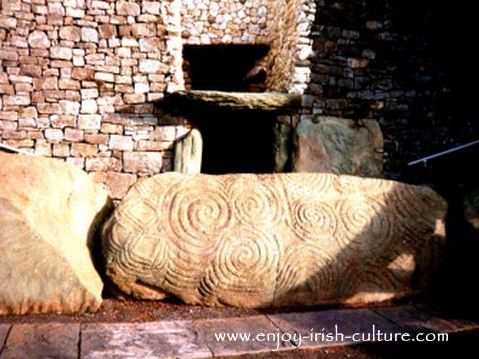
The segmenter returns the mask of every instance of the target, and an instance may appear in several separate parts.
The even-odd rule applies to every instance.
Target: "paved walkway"
[[[353,339],[348,337],[355,333],[371,333],[373,325],[383,333],[411,333],[411,337],[419,332],[448,333],[452,334],[467,331],[479,330],[479,321],[470,321],[447,317],[439,312],[425,307],[409,305],[389,308],[367,309],[330,310],[325,311],[251,316],[253,317],[186,321],[153,322],[133,324],[129,323],[107,324],[60,324],[56,323],[40,324],[0,324],[0,359],[13,358],[96,358],[120,359],[127,358],[200,358],[264,353],[268,353],[277,348],[281,351],[290,351],[299,344],[302,349],[316,349],[353,344]],[[311,340],[311,329],[318,333],[336,333],[335,325],[345,337],[344,341],[323,342]],[[215,335],[227,332],[251,334],[250,340],[223,341],[215,339]],[[280,343],[277,339],[280,335],[286,340]],[[283,333],[296,334],[292,339]],[[301,344],[297,332],[302,334]]]

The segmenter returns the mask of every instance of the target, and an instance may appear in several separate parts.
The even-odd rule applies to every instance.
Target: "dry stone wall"
[[[312,42],[310,35],[315,16],[316,5],[314,1],[305,0],[278,1],[274,8],[273,24],[270,38],[271,50],[269,54],[267,62],[269,66],[267,85],[268,88],[274,91],[287,92],[294,92],[303,94],[310,79],[310,64],[309,59],[312,55]]]
[[[390,0],[381,1],[345,0],[321,0],[316,2],[316,16],[310,38],[313,42],[314,54],[311,58],[311,74],[304,101],[304,121],[310,121],[320,114],[349,118],[373,118],[379,121],[385,137],[385,172],[388,177],[402,178],[406,163],[432,153],[474,140],[479,135],[479,127],[474,123],[475,115],[473,94],[477,81],[473,58],[466,53],[467,49],[464,45],[473,41],[474,29],[473,11],[469,11],[460,4],[440,0],[433,3],[425,1],[421,2]],[[454,23],[458,26],[443,26],[447,23]]]
[[[276,5],[277,1],[271,0],[252,0],[248,1],[226,0],[207,0],[199,2],[192,0],[184,0],[182,4],[182,33],[185,43],[192,44],[249,44],[260,43],[267,44],[271,28],[273,10]]]
[[[121,198],[137,177],[172,170],[173,144],[190,130],[182,118],[169,117],[155,109],[155,102],[162,99],[165,93],[184,89],[184,76],[182,68],[183,44],[264,44],[272,44],[271,58],[285,58],[290,55],[287,49],[295,44],[298,31],[295,22],[300,13],[301,1],[287,2],[288,14],[288,23],[278,22],[283,15],[278,2],[269,0],[234,1],[230,0],[195,2],[191,1],[91,0],[12,0],[2,0],[0,15],[0,138],[2,143],[40,155],[63,158],[88,172],[107,184],[115,198]],[[269,67],[270,73],[279,73],[286,78],[291,78],[293,61],[288,60],[286,67],[276,62]],[[280,84],[269,89],[285,89],[284,80],[271,76],[272,82]],[[287,41],[273,39],[277,32],[286,33]]]
[[[86,170],[107,183],[116,198],[121,197],[138,176],[155,174],[172,168],[172,144],[187,132],[187,128],[178,125],[178,119],[169,119],[155,111],[154,102],[162,98],[165,91],[181,88],[181,73],[177,72],[180,50],[179,42],[179,1],[142,1],[40,0],[34,1],[2,0],[0,21],[0,137],[5,144],[29,150],[35,154],[63,158]]]
[[[166,92],[185,89],[183,66],[183,45],[234,44],[267,44],[271,50],[262,63],[267,69],[266,89],[276,91],[303,93],[303,109],[299,121],[315,121],[316,117],[325,115],[349,118],[373,118],[379,120],[385,136],[385,169],[388,177],[398,177],[405,162],[474,138],[479,132],[473,122],[475,74],[472,56],[453,56],[461,51],[459,39],[473,39],[466,20],[457,28],[443,27],[448,13],[455,17],[451,4],[441,0],[435,7],[421,3],[412,12],[406,3],[395,0],[374,1],[250,0],[180,0],[158,1],[128,0],[2,0],[0,10],[0,139],[2,143],[43,155],[63,158],[86,170],[107,183],[116,196],[121,196],[138,177],[172,169],[173,144],[190,130],[184,120],[167,116],[154,107]],[[290,127],[295,127],[298,122],[294,116]]]

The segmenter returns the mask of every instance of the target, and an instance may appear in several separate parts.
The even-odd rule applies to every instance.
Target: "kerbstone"
[[[431,283],[440,267],[445,248],[444,220],[447,212],[446,202],[431,189],[385,180],[323,174],[239,175],[212,176],[166,173],[139,182],[130,190],[105,227],[103,237],[103,249],[108,277],[125,293],[140,299],[161,299],[173,295],[189,304],[217,306],[260,307],[329,304],[357,304],[374,303],[415,294],[423,290]],[[124,153],[123,163],[125,172],[143,172],[148,153]]]

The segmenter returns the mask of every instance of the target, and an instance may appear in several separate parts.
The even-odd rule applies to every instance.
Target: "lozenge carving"
[[[170,173],[143,180],[132,188],[105,227],[103,245],[107,274],[113,283],[127,294],[144,299],[162,299],[171,294],[190,304],[254,307],[330,304],[336,303],[363,304],[414,294],[431,283],[440,264],[444,245],[444,219],[447,207],[443,199],[430,189],[384,180],[327,174],[227,175],[223,176],[185,175]]]

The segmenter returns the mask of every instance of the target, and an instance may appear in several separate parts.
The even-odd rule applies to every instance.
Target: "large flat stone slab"
[[[148,358],[152,359],[161,358],[205,358],[213,356],[206,345],[199,342],[196,332],[192,328],[192,323],[185,321],[176,322],[160,322],[136,324],[93,324],[85,325],[82,330],[81,357],[85,359],[102,359]]]
[[[273,315],[268,315],[268,317],[283,333],[287,333],[293,335],[293,340],[299,348],[315,348],[342,345],[356,344],[366,342],[373,341],[373,335],[379,331],[383,333],[401,333],[402,329],[388,320],[374,312],[368,309],[353,309],[351,310],[330,310],[314,312],[298,313],[289,313]]]
[[[78,351],[80,335],[80,324],[53,324],[17,324],[13,325],[4,348],[0,356],[1,359],[36,358],[50,358],[73,359],[78,359],[79,355]]]
[[[269,92],[260,93],[238,92],[207,91],[201,90],[192,90],[190,91],[178,91],[171,94],[163,101],[166,106],[173,106],[184,111],[188,109],[190,110],[207,107],[207,108],[233,110],[242,110],[244,111],[251,110],[282,113],[296,112],[301,106],[301,96],[296,94]]]
[[[59,313],[78,313],[97,310],[102,301],[101,295],[103,284],[92,260],[95,232],[101,221],[105,210],[108,206],[108,194],[101,186],[94,183],[87,174],[59,160],[0,153],[0,254],[0,314]]]
[[[477,333],[479,321],[475,320],[465,320],[454,314],[439,307],[408,305],[372,309],[344,309],[259,315],[236,318],[212,319],[142,323],[92,324],[81,325],[72,323],[54,324],[0,324],[0,358],[112,358],[116,359],[149,358],[198,358],[244,356],[274,357],[275,352],[279,351],[291,356],[306,357],[332,353],[347,354],[346,348],[366,349],[368,354],[377,350],[388,355],[397,348],[414,348],[414,341],[392,343],[379,341],[379,336],[390,338],[391,334],[408,334],[410,339],[421,333],[449,333],[451,343],[461,333],[466,334]],[[365,338],[353,339],[355,334],[365,334]],[[371,334],[374,326],[376,338],[366,336]],[[322,340],[322,336],[329,335],[329,339]]]
[[[375,312],[408,331],[419,332],[450,333],[451,334],[470,331],[479,330],[479,320],[469,319],[459,317],[453,314],[449,315],[442,309],[435,309],[430,307],[422,306],[407,305],[395,307],[374,309]]]
[[[11,325],[7,324],[0,324],[0,354],[1,354],[3,347],[6,342],[7,337],[11,328]]]
[[[294,344],[288,341],[285,342],[281,340],[280,331],[273,323],[264,316],[254,316],[246,318],[232,318],[212,320],[205,320],[194,322],[194,327],[198,333],[199,340],[207,345],[215,356],[227,356],[252,354],[269,353],[273,351],[280,351],[294,348]]]
[[[412,186],[391,181],[325,174],[239,175],[215,176],[169,173],[141,181],[132,188],[105,227],[103,245],[107,274],[117,287],[136,298],[160,300],[171,294],[190,304],[256,307],[342,303],[353,304],[373,303],[414,294],[424,289],[434,278],[443,256],[444,246],[444,220],[447,208],[445,201],[429,188]]]

